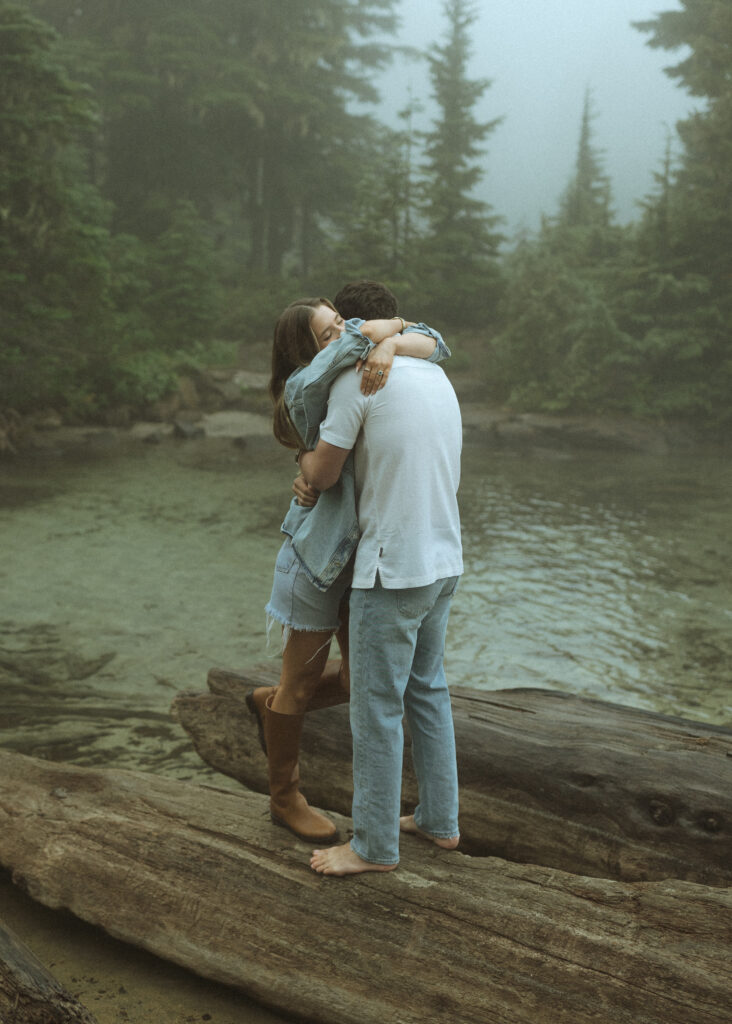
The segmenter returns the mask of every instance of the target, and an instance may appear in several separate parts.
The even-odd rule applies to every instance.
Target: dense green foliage
[[[3,318],[10,324],[0,351],[0,404],[26,408],[51,403],[79,416],[99,414],[109,403],[150,401],[171,385],[172,371],[194,351],[224,337],[234,344],[268,331],[278,306],[306,286],[340,225],[346,224],[374,128],[369,118],[349,112],[350,100],[375,101],[368,74],[388,60],[389,48],[373,43],[373,33],[389,34],[394,27],[393,0],[187,0],[128,3],[31,0],[25,4],[0,2],[3,109],[0,196],[4,276],[0,282]]]
[[[445,0],[443,38],[426,56],[436,116],[422,136],[411,128],[416,103],[408,100],[397,132],[363,112],[377,99],[373,75],[389,61],[398,0],[132,0],[124,5],[108,0],[0,0],[0,408],[56,407],[69,417],[94,418],[123,403],[140,410],[168,391],[180,366],[225,350],[232,361],[250,340],[266,340],[278,309],[298,292],[332,293],[347,279],[365,275],[389,281],[406,309],[474,339],[490,372],[491,395],[521,408],[685,417],[716,428],[732,419],[732,84],[729,73],[732,14],[727,0],[683,0],[681,8],[639,25],[653,47],[688,48],[669,74],[706,105],[678,127],[677,152],[672,139],[637,223],[622,228],[613,220],[611,187],[594,140],[591,96],[585,97],[573,174],[553,216],[546,216],[538,233],[501,252],[500,220],[475,192],[487,169],[487,142],[499,119],[480,121],[475,112],[491,81],[469,76],[475,6],[468,0]]]
[[[95,116],[87,94],[71,81],[54,54],[54,35],[48,27],[15,6],[0,5],[0,91],[4,99],[0,111],[0,308],[2,312],[2,342],[0,377],[3,398],[21,405],[34,398],[36,387],[43,394],[58,390],[76,396],[81,381],[100,357],[109,323],[109,238],[105,225],[107,212],[99,196],[85,178],[83,152],[78,141]]]
[[[593,144],[589,98],[585,101],[575,171],[555,219],[546,219],[537,238],[522,241],[507,260],[507,283],[502,312],[503,327],[494,344],[499,379],[509,400],[520,407],[556,411],[625,411],[642,416],[685,418],[715,429],[732,422],[732,85],[728,60],[732,47],[732,12],[726,0],[683,0],[683,10],[664,13],[636,27],[652,34],[651,45],[675,49],[683,44],[690,48],[689,57],[667,71],[694,95],[707,98],[707,107],[677,126],[684,147],[676,169],[668,147],[653,195],[646,197],[640,222],[622,229],[612,222],[610,187]]]

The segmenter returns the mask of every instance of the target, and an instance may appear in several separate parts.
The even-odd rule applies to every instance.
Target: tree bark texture
[[[490,692],[456,688],[452,696],[459,766],[461,849],[474,855],[492,855],[519,862],[541,864],[580,874],[624,880],[651,880],[671,877],[713,885],[732,885],[732,730],[543,689],[519,689]],[[209,694],[177,696],[172,713],[189,734],[198,753],[210,766],[259,792],[267,792],[267,767],[244,696],[251,687],[277,682],[272,669],[258,667],[245,675],[214,669],[209,673]],[[346,705],[306,715],[301,748],[302,791],[319,807],[351,814],[351,742]],[[417,804],[417,788],[406,739],[402,797],[406,814]]]
[[[5,1024],[97,1024],[94,1016],[63,988],[28,948],[23,945],[14,933],[0,922],[0,1023]]]
[[[552,869],[442,851],[412,835],[403,837],[401,866],[392,873],[369,873],[344,879],[318,876],[308,866],[309,847],[269,821],[266,797],[243,790],[241,795],[141,773],[73,767],[0,751],[0,860],[32,897],[53,908],[64,907],[115,936],[219,981],[237,986],[267,1006],[321,1024],[569,1024],[721,1024],[728,1021],[732,995],[729,962],[732,892],[681,881],[630,883],[573,875]],[[349,820],[335,817],[344,834]]]

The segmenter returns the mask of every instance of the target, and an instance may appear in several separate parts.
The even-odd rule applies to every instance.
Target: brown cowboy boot
[[[271,695],[265,704],[264,719],[264,728],[268,754],[271,817],[273,822],[286,828],[305,841],[330,844],[338,838],[336,826],[331,820],[311,808],[298,788],[299,777],[298,754],[304,715],[285,715],[271,710]]]
[[[264,724],[265,714],[265,707],[269,698],[273,697],[277,690],[277,686],[262,686],[254,689],[247,693],[245,698],[246,704],[250,712],[254,717],[256,721],[260,745],[265,755],[267,754],[267,749]]]
[[[328,662],[318,687],[310,699],[305,709],[306,713],[349,702],[350,693],[345,689],[340,676],[340,661],[335,659]],[[250,713],[254,716],[257,724],[259,742],[266,756],[267,751],[264,727],[265,707],[268,699],[274,696],[277,690],[277,686],[261,686],[247,693],[245,700]]]

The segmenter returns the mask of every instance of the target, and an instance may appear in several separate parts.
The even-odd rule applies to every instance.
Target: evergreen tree
[[[496,255],[501,236],[496,229],[498,218],[493,215],[487,203],[476,198],[474,192],[484,173],[480,160],[484,154],[483,142],[501,121],[478,122],[473,109],[491,83],[488,79],[471,80],[468,76],[468,63],[471,51],[471,26],[477,18],[476,10],[469,0],[446,0],[444,10],[448,25],[445,44],[428,57],[433,92],[439,113],[432,130],[425,135],[425,156],[423,190],[423,213],[427,234],[419,251],[420,278],[424,283],[423,308],[436,318],[448,318],[450,323],[459,326],[483,323],[496,298],[498,279]]]
[[[338,227],[346,231],[365,150],[362,139],[370,124],[367,119],[350,111],[349,100],[374,101],[378,96],[370,81],[370,74],[389,60],[391,48],[369,40],[375,31],[391,31],[394,26],[394,0],[367,0],[358,4],[344,0],[317,0],[306,5],[296,0],[281,0],[260,4],[256,58],[265,87],[255,97],[260,120],[248,141],[248,210],[252,233],[249,261],[250,270],[278,274],[284,269],[308,276]]]
[[[660,170],[653,173],[655,189],[653,193],[642,200],[640,205],[643,211],[643,216],[639,232],[639,251],[648,258],[668,267],[672,250],[673,208],[674,198],[672,192],[673,162],[672,141],[669,133],[662,163]]]
[[[150,289],[144,306],[152,322],[157,325],[155,336],[157,347],[172,353],[201,346],[211,340],[219,313],[219,299],[214,252],[205,226],[191,201],[181,201],[174,211],[169,228],[162,234],[149,259]]]
[[[376,98],[368,76],[389,59],[389,47],[373,45],[373,34],[393,29],[395,0],[311,0],[186,0],[175,5],[165,0],[121,4],[108,0],[81,6],[73,0],[33,0],[35,9],[70,37],[79,63],[100,98],[105,123],[95,161],[101,187],[115,206],[114,228],[154,241],[167,228],[179,201],[193,201],[202,217],[218,222],[218,242],[234,260],[245,261],[248,275],[279,274],[293,264],[306,269],[311,251],[323,242],[320,217],[345,212],[357,169],[347,157],[359,134],[362,119],[349,111],[350,98],[366,101]]]
[[[732,10],[727,0],[682,0],[682,9],[663,13],[635,27],[652,35],[648,45],[670,49],[687,46],[691,52],[679,63],[665,70],[693,95],[707,99],[704,107],[676,126],[684,147],[675,173],[667,166],[661,190],[648,204],[640,236],[640,254],[650,258],[645,270],[652,287],[633,306],[632,313],[643,323],[657,306],[657,317],[648,329],[649,350],[654,354],[653,373],[666,391],[657,398],[668,406],[670,397],[677,394],[685,412],[709,423],[729,423],[732,419],[732,333],[732,129],[732,77],[728,71],[732,45]]]
[[[94,119],[94,110],[85,91],[72,81],[58,59],[55,33],[18,4],[0,2],[0,91],[3,97],[0,118],[0,306],[3,330],[0,345],[0,402],[21,408],[64,400],[76,406],[80,415],[94,404],[93,394],[75,386],[78,378],[103,360],[110,330],[108,234],[105,223],[106,211],[95,189],[88,182],[78,140]]]
[[[329,287],[338,289],[345,279],[363,277],[389,281],[404,302],[407,298],[406,260],[409,234],[411,230],[412,203],[410,196],[411,180],[408,143],[403,135],[376,125],[364,126],[361,151],[356,157],[361,174],[354,187],[346,221],[332,232],[335,237],[322,252],[315,267],[315,275]],[[372,155],[376,150],[379,155],[375,161]]]
[[[496,376],[502,382],[506,399],[518,408],[549,411],[592,412],[624,409],[638,411],[638,396],[632,358],[634,343],[617,316],[613,302],[628,256],[627,240],[619,232],[614,255],[599,257],[589,251],[587,230],[565,229],[545,220],[538,238],[521,241],[506,262],[506,288],[500,316],[505,325],[492,344],[496,359]]]
[[[649,46],[676,49],[684,45],[692,51],[679,64],[667,68],[666,73],[677,80],[691,95],[706,99],[705,107],[677,125],[684,149],[673,185],[679,197],[677,214],[680,224],[677,252],[685,257],[687,268],[709,274],[721,298],[730,296],[729,282],[732,271],[732,77],[730,73],[730,54],[732,50],[732,8],[726,0],[682,0],[682,9],[661,13],[650,21],[637,23],[636,27],[651,34]]]
[[[571,227],[607,226],[610,222],[610,188],[609,181],[602,168],[600,158],[592,143],[592,114],[591,95],[588,89],[585,95],[576,163],[575,174],[561,200],[559,220],[561,224]]]
[[[494,342],[499,372],[512,403],[525,408],[581,412],[637,408],[638,396],[632,361],[634,342],[616,313],[616,299],[631,250],[629,233],[610,222],[610,185],[593,142],[591,98],[585,93],[574,175],[560,201],[557,217],[543,219],[538,238],[522,241],[506,261],[506,290],[501,312],[505,326]]]

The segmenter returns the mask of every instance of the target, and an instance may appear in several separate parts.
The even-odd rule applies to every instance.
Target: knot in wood
[[[649,805],[649,809],[651,817],[656,824],[660,826],[667,826],[673,823],[675,819],[675,815],[672,807],[667,802],[660,800],[652,800]]]
[[[700,820],[701,827],[711,833],[717,833],[721,831],[723,826],[723,820],[716,814],[712,812],[703,814]]]

